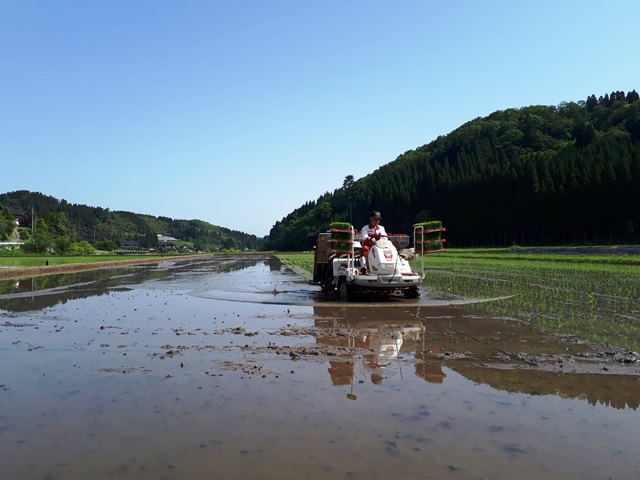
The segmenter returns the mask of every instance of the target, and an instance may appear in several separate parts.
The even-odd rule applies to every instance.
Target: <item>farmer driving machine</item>
[[[324,292],[337,292],[344,302],[355,292],[395,293],[402,292],[406,298],[415,298],[419,296],[419,287],[424,277],[424,259],[427,254],[446,251],[443,247],[445,240],[440,236],[445,230],[440,222],[429,222],[414,225],[413,239],[415,247],[409,248],[411,238],[407,235],[387,235],[369,239],[371,243],[365,263],[361,260],[362,245],[353,226],[348,223],[333,222],[328,232],[319,234],[314,251],[314,262],[313,283],[321,285]],[[412,268],[410,261],[419,255],[421,259],[421,269],[419,273]]]

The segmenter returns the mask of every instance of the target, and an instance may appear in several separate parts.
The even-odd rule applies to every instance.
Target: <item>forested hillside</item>
[[[351,208],[353,221],[358,227],[367,221],[367,212],[373,209],[381,210],[386,231],[409,233],[414,222],[435,218],[443,221],[448,231],[447,237],[451,245],[464,246],[631,242],[640,242],[640,99],[636,90],[626,93],[618,91],[599,97],[592,95],[586,101],[561,103],[557,106],[533,106],[496,112],[484,118],[477,118],[428,144],[402,154],[394,161],[356,181],[347,176],[342,187],[302,206],[274,224],[267,242],[267,248],[282,250],[308,249],[319,231],[324,230],[331,221],[349,221]]]
[[[58,230],[65,229],[70,231],[64,235],[69,237],[69,241],[78,241],[85,240],[91,242],[111,241],[118,242],[135,240],[145,247],[157,246],[157,234],[162,234],[193,243],[198,250],[241,249],[260,249],[262,242],[253,235],[221,227],[199,220],[177,220],[166,217],[157,217],[122,211],[113,211],[103,208],[69,203],[41,193],[22,191],[0,194],[0,210],[4,211],[4,216],[8,216],[8,212],[21,215],[22,225],[30,225],[32,208],[36,217],[59,225]],[[0,227],[0,234],[9,234]]]

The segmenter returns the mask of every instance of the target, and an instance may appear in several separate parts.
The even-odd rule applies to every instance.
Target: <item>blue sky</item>
[[[402,1],[182,1],[144,0],[128,1],[0,0],[0,192],[22,189],[40,191],[72,202],[178,218],[195,218],[260,235],[267,234],[272,224],[301,204],[341,185],[345,175],[364,176],[407,150],[420,146],[472,119],[505,108],[583,99],[615,90],[640,89],[640,63],[637,52],[638,1]]]

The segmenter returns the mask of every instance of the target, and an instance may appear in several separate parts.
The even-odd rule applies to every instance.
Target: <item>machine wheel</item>
[[[341,302],[345,302],[349,300],[350,294],[350,289],[346,282],[344,280],[340,282],[339,289],[339,294],[340,300]]]
[[[327,268],[324,273],[323,279],[321,283],[323,292],[328,293],[332,291],[332,283],[333,277],[331,269]]]
[[[419,293],[418,287],[409,287],[404,290],[404,294],[405,298],[407,298],[414,299],[419,297],[420,295],[420,291]]]

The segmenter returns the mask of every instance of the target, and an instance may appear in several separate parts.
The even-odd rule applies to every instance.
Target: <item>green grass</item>
[[[425,286],[434,293],[446,293],[475,298],[490,298],[514,295],[514,298],[465,307],[479,314],[506,317],[529,322],[564,333],[599,342],[640,351],[640,265],[638,257],[583,256],[543,254],[481,253],[457,249],[452,253],[426,256],[425,261],[426,269]],[[286,264],[312,272],[313,266],[313,252],[276,254]]]
[[[48,260],[50,266],[71,264],[84,263],[90,263],[129,260],[135,260],[153,258],[162,258],[161,255],[107,255],[85,256],[56,256],[43,255],[39,256],[24,256],[0,257],[0,267],[43,267]]]
[[[294,252],[292,253],[277,253],[277,257],[286,265],[295,269],[299,269],[307,272],[312,275],[313,271],[313,266],[314,252]]]

